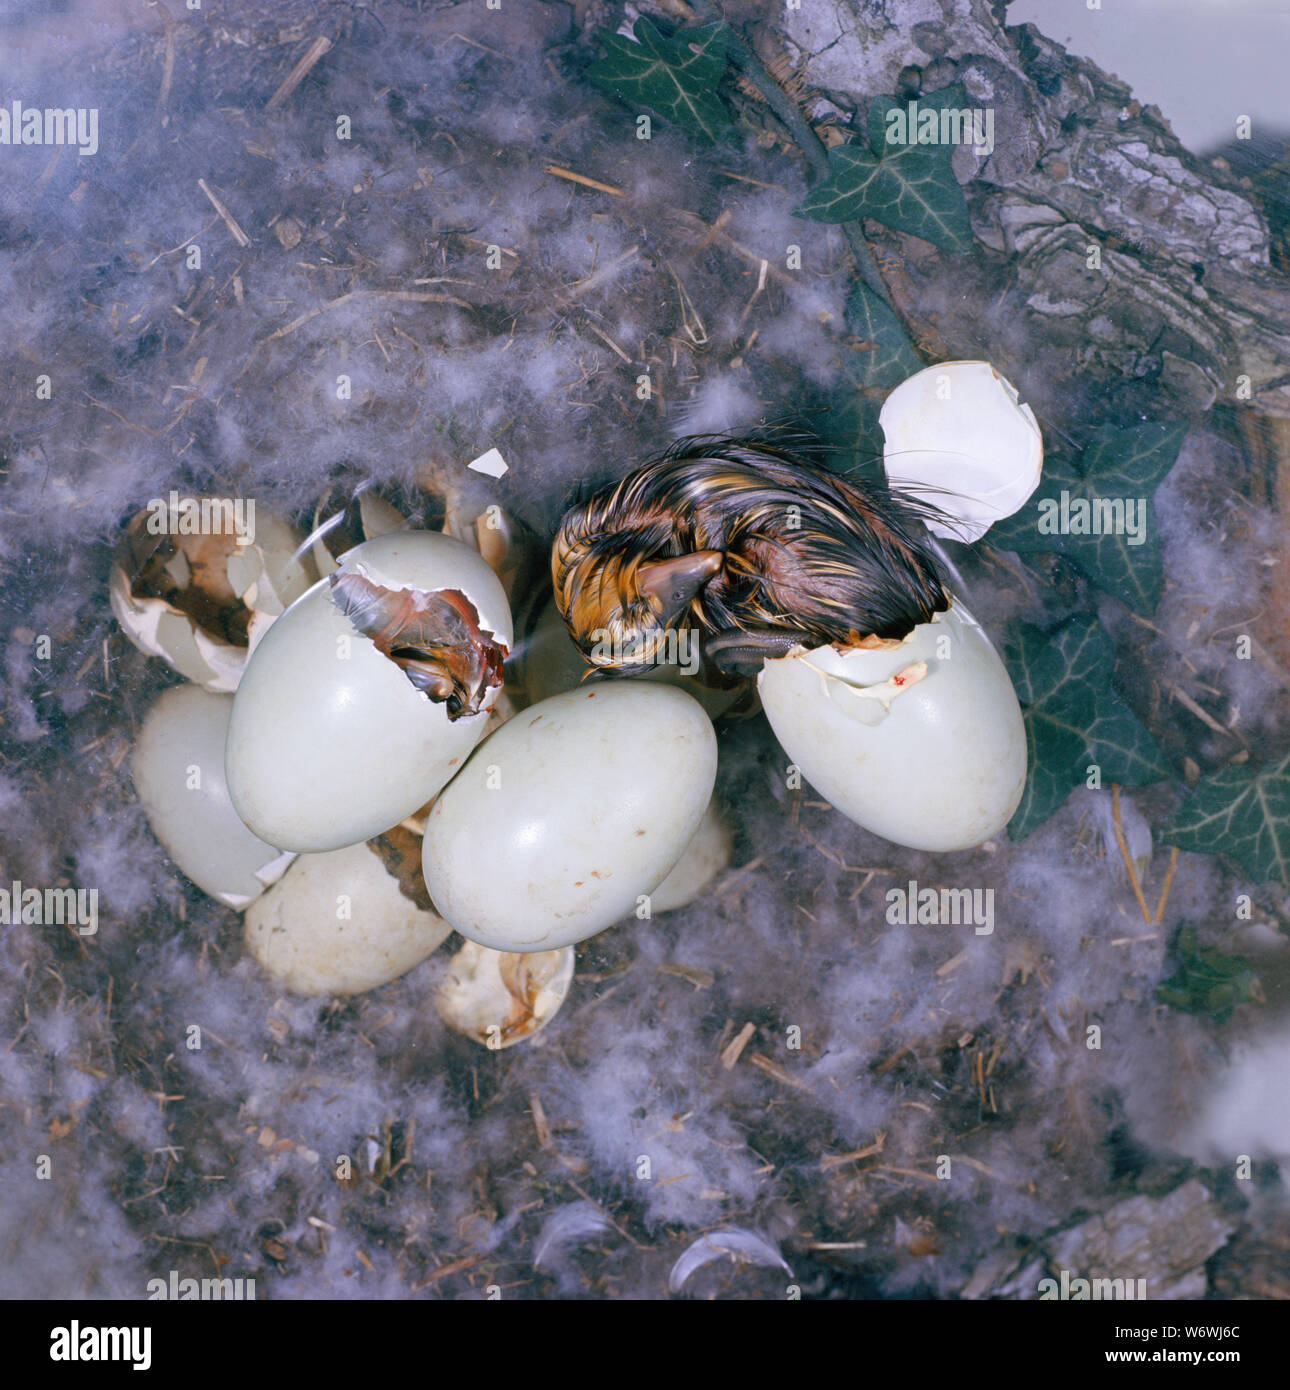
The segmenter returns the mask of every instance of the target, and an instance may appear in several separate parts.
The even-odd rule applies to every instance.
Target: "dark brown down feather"
[[[595,664],[627,674],[644,669],[667,628],[693,626],[728,649],[742,644],[738,634],[748,634],[751,646],[854,645],[868,637],[899,639],[950,604],[918,525],[921,511],[881,488],[856,486],[771,444],[720,435],[683,439],[665,453],[566,513],[552,547],[552,572],[557,603],[577,645]],[[690,584],[658,591],[659,562],[712,555]]]

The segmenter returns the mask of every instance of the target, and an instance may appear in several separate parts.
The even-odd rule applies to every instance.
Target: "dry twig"
[[[305,53],[293,68],[266,104],[265,111],[274,111],[285,103],[315,65],[332,47],[331,40],[325,36],[319,36],[312,41]]]
[[[222,200],[214,193],[204,179],[198,179],[198,185],[217,212],[238,245],[244,248],[251,246],[251,240],[238,223]]]
[[[1144,922],[1150,924],[1152,917],[1145,900],[1132,859],[1129,852],[1122,826],[1120,806],[1120,785],[1112,783],[1112,794],[1113,818],[1115,836]]]

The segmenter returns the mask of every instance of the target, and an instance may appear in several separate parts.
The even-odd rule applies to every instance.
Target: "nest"
[[[115,630],[106,604],[110,556],[126,518],[169,489],[255,497],[308,529],[319,499],[371,485],[423,507],[448,494],[502,505],[546,539],[567,504],[687,430],[805,421],[853,462],[866,443],[850,412],[857,345],[844,322],[855,266],[841,230],[790,218],[806,169],[754,89],[740,89],[742,137],[713,149],[659,123],[639,142],[631,114],[582,79],[594,40],[567,8],[285,3],[228,5],[201,21],[166,17],[102,47],[94,73],[107,144],[96,160],[51,154],[0,207],[14,325],[0,348],[7,381],[53,373],[55,401],[16,391],[0,407],[8,535],[0,535],[8,647],[0,863],[29,883],[100,883],[100,932],[6,930],[7,1152],[54,1157],[54,1181],[22,1200],[3,1249],[29,1295],[143,1297],[148,1278],[244,1276],[264,1295],[580,1297],[663,1297],[671,1264],[705,1231],[748,1228],[775,1247],[811,1298],[961,1293],[982,1263],[1127,1194],[1168,1189],[1191,1168],[1126,1140],[1124,1100],[1152,1091],[1148,1112],[1185,1111],[1217,1051],[1196,1021],[1152,1009],[1171,925],[1227,899],[1233,877],[1197,856],[1122,880],[1079,797],[1024,850],[997,844],[950,861],[893,849],[784,780],[781,753],[760,720],[723,724],[718,789],[737,827],[735,867],[693,908],[584,942],[564,1012],[535,1044],[491,1054],[443,1029],[430,1006],[441,957],[371,995],[331,1002],[280,997],[242,954],[240,920],[181,880],[146,830],[125,765],[143,712],[170,678]],[[885,888],[950,876],[996,889],[1012,916],[1005,949],[883,928]],[[964,561],[968,583],[998,615],[1042,610],[1030,573],[989,554]],[[693,1278],[709,1296],[782,1297],[786,1275],[750,1246]],[[1082,1043],[1090,1022],[1133,1038],[1135,1079],[1103,1067]],[[495,484],[462,466],[492,447],[511,465]],[[1142,709],[1163,698],[1144,673],[1133,694]],[[935,318],[921,321],[921,344],[944,347]],[[1213,731],[1203,711],[1178,757]],[[952,342],[960,356],[990,356],[989,342]],[[1056,591],[1080,582],[1052,562]],[[903,274],[885,237],[879,261]]]

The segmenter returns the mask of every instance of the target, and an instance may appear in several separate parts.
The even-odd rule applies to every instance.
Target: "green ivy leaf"
[[[902,146],[880,160],[855,144],[832,148],[828,153],[832,176],[811,190],[794,215],[825,223],[841,223],[868,216],[894,229],[910,233],[952,252],[970,247],[972,238],[964,197],[944,155],[934,147]]]
[[[1263,768],[1230,764],[1200,779],[1194,790],[1159,833],[1164,842],[1183,849],[1204,853],[1227,853],[1260,882],[1275,880],[1290,888],[1290,754],[1277,765]]]
[[[1162,1002],[1183,1012],[1213,1017],[1218,1024],[1227,1022],[1237,1004],[1252,1001],[1262,1002],[1264,997],[1250,960],[1200,946],[1195,926],[1184,924],[1179,931],[1173,948],[1180,964],[1175,973],[1156,987],[1156,996]]]
[[[903,104],[889,97],[880,97],[871,102],[866,121],[866,132],[870,147],[875,156],[881,158],[890,147],[887,137],[889,127],[887,118],[889,112],[901,109]],[[921,96],[917,100],[918,110],[934,109],[938,112],[947,106],[965,110],[969,105],[966,89],[960,81]],[[952,157],[952,147],[942,146],[948,153]]]
[[[868,216],[894,229],[916,235],[948,251],[964,250],[973,243],[965,198],[951,168],[952,145],[886,144],[886,114],[897,105],[886,97],[871,104],[866,123],[867,144],[858,141],[828,150],[831,175],[813,188],[794,214],[819,222],[840,223]],[[928,106],[951,104],[951,98],[966,97],[959,83],[919,100]]]
[[[848,331],[858,343],[872,345],[856,347],[856,379],[862,387],[891,388],[921,369],[922,365],[899,319],[887,303],[862,283],[858,283],[847,302],[845,320]]]
[[[649,107],[668,120],[716,142],[730,125],[730,117],[715,91],[726,68],[726,24],[718,22],[678,31],[670,37],[648,18],[639,17],[634,27],[635,41],[603,28],[600,36],[606,52],[587,72],[591,79],[628,104]]]
[[[1057,459],[1046,462],[1041,487],[1019,512],[990,528],[990,544],[1024,553],[1045,551],[1061,553],[1078,563],[1093,582],[1143,615],[1151,615],[1158,603],[1164,581],[1153,499],[1156,490],[1175,463],[1188,427],[1182,422],[1149,422],[1126,429],[1102,428],[1093,435],[1077,467]],[[1127,527],[1128,503],[1133,504],[1138,541]],[[1096,523],[1104,534],[1092,534]]]
[[[1011,839],[1024,839],[1058,809],[1075,786],[1085,782],[1089,764],[1100,766],[1103,780],[1136,787],[1171,775],[1155,739],[1109,683],[1115,657],[1109,639],[1090,613],[1076,613],[1051,633],[1023,622],[1008,653],[1008,665],[1023,709],[1029,758],[1027,782],[1020,804],[1008,828]]]

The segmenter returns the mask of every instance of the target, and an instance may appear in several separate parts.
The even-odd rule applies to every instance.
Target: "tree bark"
[[[995,111],[995,148],[987,157],[960,146],[954,168],[967,194],[977,246],[956,256],[868,223],[866,227],[898,307],[938,355],[987,357],[1021,380],[1050,423],[1064,429],[1135,411],[1165,419],[1192,416],[1217,404],[1290,418],[1290,280],[1271,263],[1268,221],[1251,187],[1220,160],[1200,158],[1183,147],[1155,107],[1141,108],[1125,85],[1041,35],[1032,24],[1007,29],[988,0],[804,0],[800,9],[777,10],[763,41],[783,47],[799,78],[862,123],[872,97],[963,82],[973,105]]]

